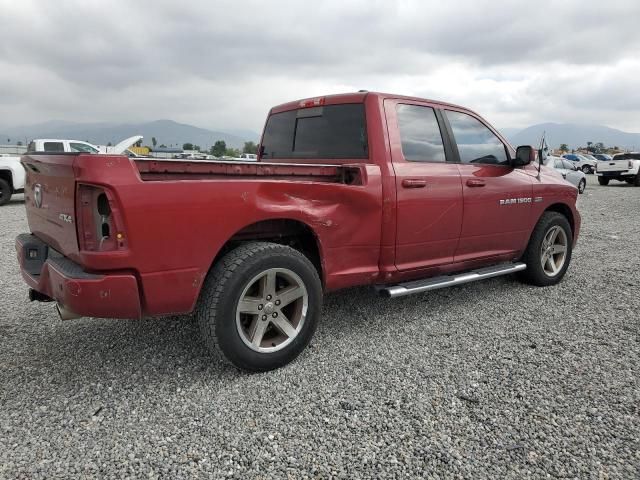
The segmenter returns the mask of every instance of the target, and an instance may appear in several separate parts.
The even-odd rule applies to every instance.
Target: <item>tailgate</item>
[[[78,252],[78,246],[75,219],[75,183],[74,164],[79,154],[34,154],[22,156],[22,160],[27,172],[27,176],[25,184],[25,203],[29,227],[32,233],[59,252],[66,256],[75,257]]]
[[[628,164],[629,164],[628,160],[620,160],[616,161],[602,161],[598,162],[597,167],[597,172],[619,172],[628,170]]]

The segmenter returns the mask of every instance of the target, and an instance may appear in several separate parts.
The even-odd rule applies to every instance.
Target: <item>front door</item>
[[[396,259],[396,267],[403,271],[433,267],[453,262],[454,255],[461,229],[463,208],[460,175],[456,164],[447,161],[451,155],[450,147],[445,145],[435,108],[427,103],[415,103],[389,99],[384,102],[397,192]]]
[[[457,149],[464,202],[464,212],[459,245],[455,253],[455,262],[513,254],[522,250],[526,245],[530,233],[533,186],[533,177],[523,168],[513,168],[510,164],[510,153],[506,146],[496,134],[478,118],[465,112],[450,110],[444,110],[444,115],[447,119],[454,145]]]

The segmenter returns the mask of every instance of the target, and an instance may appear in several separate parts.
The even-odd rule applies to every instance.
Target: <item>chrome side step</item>
[[[461,273],[450,275],[436,277],[408,282],[395,285],[378,287],[377,290],[381,295],[393,298],[458,285],[504,275],[515,273],[526,269],[526,264],[521,262],[516,263],[502,264]]]

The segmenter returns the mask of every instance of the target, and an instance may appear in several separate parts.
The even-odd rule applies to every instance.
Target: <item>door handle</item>
[[[405,188],[424,188],[426,185],[426,180],[422,179],[404,179],[402,182],[402,186]]]
[[[477,179],[469,179],[466,181],[466,185],[470,187],[484,187],[486,184],[487,183],[483,180]]]

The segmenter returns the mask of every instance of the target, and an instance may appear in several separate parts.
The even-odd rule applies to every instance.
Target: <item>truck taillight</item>
[[[629,170],[633,169],[633,162],[634,161],[630,160],[628,162],[628,168]]]
[[[315,98],[301,101],[299,105],[301,109],[302,108],[306,108],[322,106],[325,104],[325,97],[317,97],[319,98]]]
[[[77,232],[80,250],[101,252],[123,250],[127,248],[127,242],[122,219],[113,194],[106,188],[91,185],[79,184],[77,188],[76,203]]]

